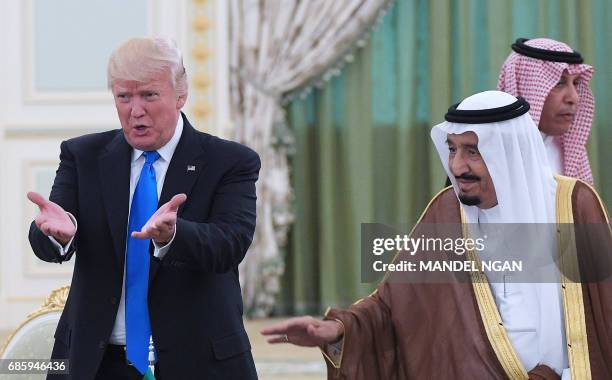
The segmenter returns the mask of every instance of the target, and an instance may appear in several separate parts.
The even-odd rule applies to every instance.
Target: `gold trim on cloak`
[[[528,380],[528,375],[511,342],[504,326],[485,273],[481,271],[470,271],[470,275],[475,296],[488,339],[504,371],[510,380]],[[463,207],[460,206],[461,221],[464,239],[469,236],[467,220]],[[471,261],[480,263],[480,259],[471,249],[467,252],[468,261]]]
[[[558,253],[561,269],[561,285],[564,310],[566,336],[569,362],[572,379],[577,380],[592,380],[587,338],[583,296],[581,283],[574,282],[569,278],[579,278],[579,271],[574,230],[570,228],[559,228],[564,224],[573,224],[572,193],[577,179],[555,175],[558,184],[556,196],[556,214],[558,241]],[[514,348],[511,344],[495,303],[486,275],[481,272],[471,272],[472,280],[476,298],[488,338],[507,376],[511,379],[528,379],[528,376]],[[596,196],[608,222],[608,217],[600,197],[589,185],[583,182]],[[461,220],[464,227],[464,237],[467,237],[467,226],[464,211],[461,207]],[[472,250],[468,254],[469,260],[479,260]]]
[[[572,380],[588,380],[592,379],[589,357],[582,284],[571,279],[580,279],[580,275],[574,229],[562,226],[574,223],[572,201],[572,195],[577,179],[558,175],[554,177],[558,183],[556,198],[557,216],[558,254],[561,271],[562,294],[564,310],[568,356]]]
[[[346,340],[344,335],[340,338],[339,342],[341,341],[340,357],[339,357],[337,362],[331,357],[330,357],[326,351],[327,347],[319,347],[324,358],[338,371],[341,367],[345,344]],[[346,331],[344,327],[344,323],[340,320],[335,318],[327,320],[332,320],[337,322],[341,324],[344,332]],[[329,306],[324,314],[326,317],[331,309]],[[329,344],[325,346],[330,346],[334,344]]]

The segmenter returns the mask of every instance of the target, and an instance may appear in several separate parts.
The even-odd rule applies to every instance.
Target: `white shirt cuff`
[[[177,226],[175,224],[175,230],[173,235],[169,242],[162,246],[158,245],[158,243],[153,240],[152,240],[154,247],[154,256],[160,259],[164,259],[163,258],[166,254],[170,248],[171,245],[176,235]]]
[[[56,248],[58,252],[59,252],[61,256],[65,256],[69,250],[76,234],[76,231],[78,227],[78,224],[75,217],[69,212],[66,212],[69,217],[75,226],[75,234],[65,246],[62,246],[54,237],[50,236],[48,236],[48,237]]]

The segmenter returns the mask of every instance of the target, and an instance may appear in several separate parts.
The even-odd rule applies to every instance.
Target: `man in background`
[[[532,107],[529,112],[542,134],[550,164],[555,173],[577,178],[592,184],[593,180],[586,149],[587,142],[592,125],[594,110],[594,97],[588,86],[593,74],[593,67],[584,63],[581,55],[564,43],[546,38],[527,39],[519,38],[512,46],[513,51],[507,58],[500,71],[497,88],[502,91],[525,98]]]

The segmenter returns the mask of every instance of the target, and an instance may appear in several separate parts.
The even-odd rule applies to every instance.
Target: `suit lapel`
[[[102,195],[111,234],[115,249],[115,255],[120,268],[123,268],[125,252],[127,230],[129,199],[130,169],[130,162],[132,149],[126,141],[121,131],[119,131],[116,137],[107,145],[106,152],[102,153],[99,158],[100,177],[101,183]]]
[[[184,122],[184,126],[182,134],[178,144],[174,152],[167,171],[159,201],[158,208],[168,202],[174,195],[182,193],[187,194],[187,199],[185,203],[189,203],[190,193],[197,179],[204,169],[207,164],[204,158],[204,150],[202,146],[200,137],[195,130],[190,124],[184,114],[181,114]],[[153,260],[150,270],[150,281],[154,278],[159,266],[158,260]],[[184,204],[180,206],[177,214],[180,218]]]
[[[168,168],[160,197],[158,206],[161,206],[169,201],[175,194],[185,193],[187,196],[187,202],[189,202],[189,194],[196,180],[202,171],[205,164],[203,155],[204,151],[199,137],[194,129],[183,114],[184,126],[183,133],[175,150]],[[179,216],[182,210],[182,206],[178,212]]]

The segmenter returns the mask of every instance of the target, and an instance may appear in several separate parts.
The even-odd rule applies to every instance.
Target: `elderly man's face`
[[[497,204],[496,194],[493,182],[486,165],[478,149],[478,136],[472,131],[459,134],[447,134],[447,142],[449,149],[449,169],[456,180],[460,191],[459,198],[462,203],[472,206],[477,206],[482,209],[487,209],[493,207]]]
[[[539,129],[548,135],[555,136],[561,135],[568,131],[572,124],[579,104],[579,96],[577,91],[577,87],[579,83],[579,75],[570,75],[566,72],[564,72],[559,82],[549,93],[544,103],[539,124]]]
[[[181,109],[186,102],[186,95],[179,96],[174,92],[169,70],[164,73],[155,77],[150,81],[145,83],[129,80],[117,80],[112,85],[112,90],[118,115],[127,141],[132,147],[145,151],[156,150],[165,145],[173,136]]]

